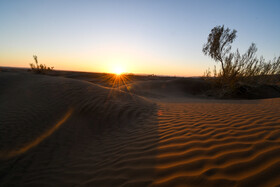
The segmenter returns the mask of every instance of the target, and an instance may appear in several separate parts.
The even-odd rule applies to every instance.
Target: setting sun
[[[119,67],[115,67],[113,71],[116,75],[120,75],[124,73],[124,69],[122,67],[118,66]]]

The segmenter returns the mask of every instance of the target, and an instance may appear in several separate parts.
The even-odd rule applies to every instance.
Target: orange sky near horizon
[[[51,58],[47,56],[41,55],[37,55],[39,64],[45,64],[50,67],[54,67],[54,70],[80,71],[85,72],[115,73],[116,69],[122,69],[123,73],[146,74],[164,75],[171,76],[200,76],[204,74],[198,66],[196,70],[194,67],[188,69],[182,69],[181,67],[171,66],[172,61],[158,61],[154,60],[149,62],[141,63],[142,58],[138,61],[132,58],[104,58],[89,60],[85,58],[67,58],[55,56],[58,58]],[[33,56],[13,57],[6,57],[6,59],[4,55],[0,56],[1,66],[29,68],[29,64],[34,62]]]

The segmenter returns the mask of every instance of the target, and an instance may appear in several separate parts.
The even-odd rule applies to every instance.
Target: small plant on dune
[[[49,71],[53,70],[54,67],[48,67],[44,64],[40,64],[38,63],[38,59],[36,55],[33,55],[33,56],[35,63],[34,65],[34,63],[30,63],[31,71],[32,71],[39,74],[43,74]]]
[[[253,43],[243,55],[240,54],[238,48],[236,52],[231,52],[231,44],[236,37],[237,30],[231,30],[228,28],[225,29],[224,26],[217,26],[212,29],[210,34],[209,34],[207,43],[204,45],[202,50],[204,54],[209,56],[221,65],[221,67],[218,72],[215,67],[212,75],[210,69],[206,70],[204,74],[204,77],[209,80],[212,80],[216,83],[221,86],[226,86],[232,88],[238,85],[239,82],[252,83],[257,83],[261,82],[266,83],[278,81],[280,80],[280,56],[269,61],[267,61],[262,57],[258,58],[256,55],[257,49],[256,45]]]

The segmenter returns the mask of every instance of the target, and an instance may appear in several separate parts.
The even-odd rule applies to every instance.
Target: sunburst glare
[[[113,70],[114,74],[108,74],[104,75],[103,79],[107,82],[109,87],[111,88],[109,93],[108,96],[109,99],[112,95],[120,93],[117,91],[124,91],[131,95],[132,97],[132,95],[130,92],[131,87],[129,84],[131,81],[131,76],[133,75],[126,74],[122,68],[120,67],[116,68]],[[118,92],[115,92],[116,91]]]
[[[120,75],[124,73],[124,68],[120,66],[116,66],[118,67],[115,67],[113,71],[116,75]]]

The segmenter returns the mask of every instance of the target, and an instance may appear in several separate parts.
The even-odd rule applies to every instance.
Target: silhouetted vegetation
[[[203,53],[210,56],[211,58],[220,63],[221,67],[218,71],[214,66],[213,72],[209,69],[204,73],[204,77],[209,80],[212,80],[220,86],[232,88],[238,87],[240,82],[245,83],[270,83],[280,81],[280,56],[272,60],[266,61],[262,56],[259,58],[256,56],[257,48],[253,42],[244,54],[240,54],[238,48],[235,52],[231,52],[231,44],[236,37],[237,30],[231,30],[228,28],[225,29],[224,26],[217,26],[212,29],[210,34],[209,34],[207,43],[203,47]]]
[[[31,71],[39,74],[43,74],[47,72],[48,71],[54,70],[52,69],[55,67],[48,67],[44,64],[40,64],[38,63],[38,59],[36,55],[33,55],[33,56],[35,63],[36,64],[30,63]]]

